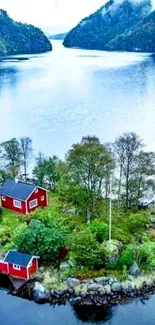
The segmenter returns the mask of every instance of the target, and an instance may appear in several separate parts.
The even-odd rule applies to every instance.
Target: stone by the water
[[[139,276],[141,273],[141,271],[137,263],[135,261],[132,266],[131,266],[129,270],[129,274],[133,276]]]
[[[67,281],[68,286],[71,288],[73,288],[79,285],[81,284],[79,283],[81,283],[79,279],[75,278],[68,278]]]
[[[50,297],[50,290],[46,289],[41,283],[37,282],[35,282],[34,285],[32,292],[34,300],[39,303],[40,303],[44,302],[49,301]]]
[[[109,279],[111,278],[107,277],[97,277],[99,278],[95,278],[94,281],[95,282],[99,284],[100,284],[104,285],[109,284]]]
[[[111,287],[113,292],[121,292],[122,290],[122,286],[120,282],[115,282],[111,285],[113,286]]]

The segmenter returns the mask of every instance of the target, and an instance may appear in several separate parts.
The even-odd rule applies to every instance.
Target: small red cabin
[[[25,183],[21,181],[15,181],[7,179],[0,189],[0,191],[1,203],[2,207],[15,211],[22,214],[27,214],[33,211],[37,208],[40,207],[44,207],[48,205],[48,199],[47,190],[44,189],[34,184]]]
[[[29,280],[32,275],[37,271],[38,267],[38,261],[39,257],[37,256],[33,256],[17,252],[18,251],[9,251],[4,259],[5,260],[0,260],[0,273],[2,273],[12,277],[15,278],[26,280]]]

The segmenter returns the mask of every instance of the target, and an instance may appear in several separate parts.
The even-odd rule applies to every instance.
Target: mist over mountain
[[[127,51],[146,52],[150,52],[155,53],[155,11],[153,11],[137,25],[130,31],[119,36],[118,36],[109,43],[107,47],[108,50],[120,50]]]
[[[50,42],[45,35],[40,29],[33,26],[16,22],[8,16],[7,12],[3,10],[0,10],[0,55],[7,55],[24,54],[43,53],[41,52],[51,51],[52,47]]]
[[[111,0],[108,2],[93,14],[88,17],[84,18],[79,24],[68,33],[64,41],[64,46],[69,47],[77,47],[89,49],[110,50],[115,50],[115,42],[112,41],[118,39],[120,35],[125,34],[129,32],[136,26],[145,18],[150,14],[155,4],[155,0],[153,2],[150,0]],[[122,49],[120,45],[121,41],[121,37],[118,44],[117,42],[117,49]]]

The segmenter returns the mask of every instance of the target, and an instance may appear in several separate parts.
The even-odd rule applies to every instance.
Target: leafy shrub
[[[0,242],[3,244],[7,243],[11,241],[12,231],[10,228],[11,227],[6,227],[8,226],[1,228],[0,229]]]
[[[83,230],[79,232],[72,235],[69,241],[69,249],[71,250],[74,259],[78,268],[82,267],[86,267],[90,269],[92,269],[98,267],[101,263],[101,261],[99,249],[99,245],[95,239],[92,233],[87,229],[88,230]]]
[[[119,265],[121,268],[122,269],[123,269],[125,265],[128,268],[133,264],[134,260],[134,250],[133,246],[129,245],[123,252],[121,258],[120,256]]]
[[[136,261],[140,267],[144,268],[155,265],[155,243],[151,242],[147,242],[140,245],[135,245],[137,244],[132,245],[132,244],[127,246],[125,250],[123,252],[121,257],[119,261],[119,265],[122,269],[125,266],[129,267],[134,263],[132,262]]]
[[[56,263],[60,257],[60,252],[63,247],[65,247],[66,241],[66,228],[62,225],[51,220],[46,226],[41,222],[36,220],[32,220],[29,225],[30,226],[25,225],[21,227],[21,225],[15,232],[13,238],[13,242],[15,247],[20,251],[26,253],[30,253],[34,255],[39,255],[42,261],[52,262]]]
[[[132,241],[132,237],[126,229],[122,228],[121,228],[118,226],[113,226],[112,229],[112,238],[115,240],[121,241],[122,242],[126,244],[127,244]]]
[[[131,234],[139,233],[143,231],[143,230],[147,228],[148,220],[148,215],[144,213],[134,213],[136,214],[131,214],[127,217],[126,224]]]
[[[103,241],[108,239],[108,225],[96,219],[96,220],[93,221],[90,226],[90,230],[94,236],[96,240],[100,243],[104,242]]]

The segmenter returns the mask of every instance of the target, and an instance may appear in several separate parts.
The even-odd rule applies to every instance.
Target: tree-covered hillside
[[[151,9],[151,0],[143,0],[139,2],[134,1],[125,0],[121,3],[115,0],[110,0],[106,5],[102,7],[97,11],[95,13],[84,19],[73,29],[68,33],[64,41],[64,46],[69,47],[78,47],[90,49],[98,49],[102,50],[107,49],[108,43],[112,40],[116,38],[116,36],[120,35],[130,30],[135,26],[150,13]]]
[[[109,50],[117,50],[115,49],[121,50],[132,51],[151,52],[155,53],[155,11],[154,11],[149,15],[141,22],[129,32],[117,37],[109,43]]]
[[[4,55],[25,54],[40,53],[53,50],[50,42],[44,34],[40,29],[30,25],[19,23],[16,22],[9,17],[6,11],[0,10],[0,55]]]

